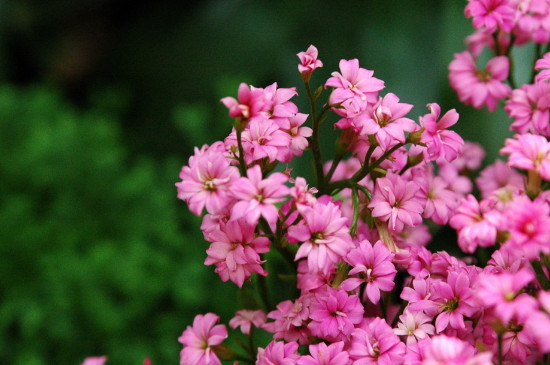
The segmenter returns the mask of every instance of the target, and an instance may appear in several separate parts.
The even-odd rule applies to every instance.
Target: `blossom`
[[[240,83],[238,90],[238,100],[232,97],[225,97],[220,100],[229,110],[229,115],[233,118],[238,118],[246,122],[259,115],[264,109],[264,94],[262,90],[257,88],[251,87],[244,83]]]
[[[217,213],[221,211],[224,206],[231,204],[233,199],[229,192],[230,188],[239,175],[238,169],[230,165],[230,161],[227,157],[222,143],[218,142],[210,146],[204,145],[200,150],[195,147],[195,154],[189,158],[189,166],[183,166],[179,176],[182,181],[175,184],[177,188],[178,198],[185,201],[188,205],[191,212],[199,217],[202,213],[204,208],[210,213]]]
[[[334,342],[328,345],[326,343],[322,342],[318,344],[309,346],[309,351],[310,355],[303,355],[298,361],[298,365],[347,365],[351,364],[348,352],[344,350],[344,344],[343,340],[338,342]]]
[[[493,192],[501,188],[508,187],[513,190],[519,190],[524,188],[523,177],[515,170],[511,168],[502,160],[496,160],[493,164],[488,166],[482,170],[476,180],[476,184],[480,191],[483,199],[487,199]]]
[[[509,237],[506,243],[517,249],[521,250],[526,257],[531,260],[537,258],[541,252],[545,254],[550,254],[550,208],[547,203],[540,202],[536,201],[534,202],[528,199],[520,199],[511,202],[505,215],[506,221],[506,227],[509,232]]]
[[[261,348],[258,348],[256,361],[255,365],[295,365],[300,356],[297,351],[299,346],[295,341],[286,343],[279,341],[271,341],[265,349]]]
[[[309,323],[308,327],[313,335],[331,341],[336,341],[341,340],[348,335],[354,330],[356,324],[360,323],[363,318],[364,310],[362,305],[357,295],[348,295],[345,290],[335,289],[329,286],[325,286],[316,290],[310,306],[310,312],[309,317],[313,320]]]
[[[420,311],[414,312],[407,310],[405,310],[403,314],[399,318],[398,327],[394,329],[394,333],[400,336],[407,336],[406,342],[408,346],[415,343],[419,340],[428,337],[428,335],[433,335],[435,330],[434,326],[430,323],[432,319]]]
[[[361,114],[354,118],[353,124],[357,126],[361,135],[374,135],[378,143],[384,150],[396,144],[405,142],[405,132],[411,132],[418,128],[412,119],[403,117],[412,109],[413,105],[404,103],[399,103],[399,99],[394,93],[389,93],[382,97],[366,112]]]
[[[352,340],[349,352],[350,356],[354,360],[354,364],[361,365],[374,365],[378,364],[391,365],[397,365],[401,364],[405,353],[405,344],[401,342],[390,326],[381,318],[375,317],[360,327],[355,329],[352,333]]]
[[[424,343],[426,346],[423,352],[424,357],[422,361],[422,365],[446,365],[450,364],[455,365],[492,365],[492,355],[490,352],[476,353],[475,349],[472,345],[457,338],[444,335],[433,336],[431,340]]]
[[[372,216],[387,222],[390,230],[397,233],[402,232],[404,225],[413,226],[417,225],[422,222],[423,202],[418,198],[417,194],[419,187],[415,182],[404,180],[400,175],[388,172],[385,178],[377,178],[375,189],[372,200],[368,206],[372,211]]]
[[[420,184],[420,190],[426,195],[426,203],[423,215],[426,218],[431,218],[436,224],[445,225],[460,203],[460,195],[449,189],[448,184],[444,179],[438,176],[434,176],[430,173],[428,173],[426,179],[426,184]]]
[[[479,278],[476,294],[478,301],[488,308],[493,308],[495,316],[504,323],[508,323],[510,319],[521,312],[532,311],[536,309],[536,300],[525,293],[520,293],[521,289],[534,279],[533,273],[525,268],[515,273],[503,272],[499,274],[481,274]]]
[[[476,29],[485,28],[487,32],[492,33],[499,29],[508,32],[512,29],[514,22],[515,12],[511,5],[509,0],[469,0],[468,4],[465,8],[465,16],[468,18],[473,17],[473,25]]]
[[[496,109],[498,100],[502,99],[508,96],[511,91],[510,87],[503,82],[508,78],[509,66],[509,59],[505,56],[498,56],[491,59],[488,63],[485,71],[479,70],[476,66],[472,55],[466,51],[454,55],[454,59],[449,66],[449,79],[452,87],[458,94],[459,100],[478,109],[486,105],[490,112]]]
[[[449,221],[450,226],[458,231],[458,243],[461,249],[467,253],[473,253],[478,246],[487,247],[496,244],[497,228],[493,222],[486,217],[486,211],[483,210],[484,206],[479,203],[473,195],[469,194],[461,203]]]
[[[505,140],[505,146],[500,150],[500,154],[509,154],[508,165],[519,169],[536,171],[543,179],[550,180],[550,143],[542,136],[531,134],[516,134],[513,139],[509,138]]]
[[[310,332],[306,325],[309,320],[309,309],[313,294],[307,294],[301,296],[293,302],[289,300],[285,300],[277,305],[276,309],[267,314],[267,318],[273,319],[275,321],[264,324],[263,329],[274,334],[273,339],[283,339],[286,341],[298,341],[301,345],[308,344]]]
[[[550,136],[550,83],[544,82],[531,85],[529,84],[523,85],[519,88],[512,91],[510,97],[506,102],[504,109],[514,121],[509,128],[521,134],[530,133],[540,134],[546,136]]]
[[[212,313],[208,313],[204,315],[198,315],[194,318],[193,325],[188,327],[178,339],[179,342],[183,344],[183,348],[180,354],[180,365],[221,365],[220,361],[213,349],[213,347],[222,343],[227,338],[228,334],[225,325],[214,325],[219,321],[220,317]]]
[[[304,221],[300,224],[288,227],[288,237],[291,243],[296,242],[301,242],[295,256],[295,260],[307,257],[308,267],[310,271],[323,271],[330,270],[330,267],[342,259],[352,247],[352,242],[348,231],[347,218],[343,217],[339,208],[333,203],[329,201],[325,204],[319,203],[311,207],[304,207],[301,213]]]
[[[535,70],[539,70],[539,73],[536,75],[535,80],[536,84],[547,80],[550,79],[550,52],[544,54],[542,58],[537,60],[535,64]]]
[[[269,251],[269,239],[265,237],[255,237],[255,225],[251,225],[242,219],[238,220],[231,220],[224,224],[220,224],[219,230],[215,230],[209,233],[209,237],[212,241],[212,243],[207,251],[208,256],[205,260],[204,265],[216,265],[215,270],[220,276],[223,281],[231,280],[240,287],[242,287],[244,280],[251,276],[253,272],[264,276],[268,274],[261,266],[264,262],[259,255]]]
[[[232,219],[238,219],[244,216],[249,224],[257,224],[260,217],[264,217],[273,231],[277,220],[278,209],[274,204],[284,201],[290,189],[283,184],[288,180],[288,176],[282,173],[274,173],[265,179],[262,178],[262,172],[260,166],[256,165],[247,170],[247,177],[240,177],[235,183],[231,191],[236,200],[238,200],[232,208],[231,213]]]
[[[90,357],[86,358],[82,364],[83,365],[104,365],[107,360],[107,356],[101,356],[97,357]]]
[[[297,55],[300,60],[301,64],[298,65],[298,69],[303,79],[307,82],[311,76],[311,73],[316,69],[323,66],[323,62],[317,59],[318,55],[318,51],[316,47],[312,45],[310,45],[307,50],[308,51],[298,53]]]
[[[229,322],[230,327],[234,329],[240,327],[243,334],[249,335],[250,333],[251,326],[261,328],[266,321],[266,315],[263,311],[259,310],[238,310],[235,315]]]
[[[378,240],[373,246],[369,241],[365,240],[360,242],[356,248],[351,250],[346,256],[346,260],[352,267],[348,274],[350,277],[341,283],[340,288],[349,291],[353,290],[359,287],[362,283],[366,283],[366,288],[364,292],[363,300],[369,299],[372,303],[377,304],[380,299],[380,291],[391,291],[395,284],[393,281],[397,272],[392,262],[393,255],[389,251],[382,241]],[[355,275],[359,275],[359,277],[352,277]]]
[[[357,115],[366,109],[368,103],[375,103],[378,96],[378,92],[384,88],[384,82],[372,76],[374,72],[360,67],[358,59],[341,60],[339,64],[341,73],[333,72],[331,77],[325,82],[325,88],[330,87],[335,88],[331,94],[329,103],[334,106],[338,105],[342,108],[332,108],[336,113],[345,117],[352,117]]]
[[[421,142],[426,144],[427,148],[427,154],[430,160],[434,161],[443,159],[450,163],[461,154],[464,143],[464,141],[457,133],[446,129],[454,125],[458,120],[458,114],[455,109],[447,111],[438,122],[440,114],[440,106],[436,103],[431,103],[427,105],[430,113],[419,118],[420,126],[425,129],[421,136]]]

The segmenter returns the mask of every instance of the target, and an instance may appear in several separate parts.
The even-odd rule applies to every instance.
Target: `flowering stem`
[[[541,185],[541,178],[537,171],[535,170],[529,170],[528,172],[528,176],[526,190],[527,195],[531,198],[535,198],[540,193]]]
[[[502,365],[503,361],[503,350],[502,337],[502,333],[499,332],[497,335],[498,349],[498,365]]]
[[[330,179],[331,179],[337,167],[341,161],[344,155],[345,154],[339,153],[335,155],[335,157],[332,162],[330,169],[325,177],[325,182],[324,186],[326,186],[330,183]]]
[[[550,288],[550,281],[546,275],[542,266],[541,261],[542,260],[534,260],[530,262],[532,266],[535,271],[537,279],[539,283],[544,290],[549,290]]]
[[[531,80],[530,78],[531,83],[534,83],[534,80],[537,72],[535,69],[535,65],[538,59],[542,57],[542,52],[541,54],[542,49],[542,45],[540,44],[536,44],[534,60],[533,58],[533,64],[531,68]]]
[[[242,176],[246,176],[246,171],[247,167],[246,164],[244,160],[244,151],[242,143],[242,131],[240,128],[236,128],[236,134],[238,149],[238,154],[239,168]]]
[[[315,163],[315,169],[316,173],[317,185],[322,189],[324,185],[324,175],[322,163],[322,159],[321,152],[319,144],[319,136],[320,118],[317,117],[316,112],[316,100],[315,96],[311,92],[309,82],[305,82],[305,85],[308,98],[310,102],[311,110],[311,114],[313,122],[313,130],[312,135],[310,138],[310,143]]]
[[[360,202],[359,196],[358,192],[357,187],[354,186],[352,189],[352,196],[353,214],[353,218],[352,223],[350,229],[350,235],[354,238],[357,232],[357,225],[359,216]]]
[[[399,320],[399,317],[402,313],[403,315],[404,310],[407,306],[408,305],[408,301],[403,301],[399,309],[395,315],[393,319],[391,324],[392,328],[395,328]]]

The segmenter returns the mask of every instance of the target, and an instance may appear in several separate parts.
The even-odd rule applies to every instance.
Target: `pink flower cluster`
[[[298,54],[300,71],[311,106],[311,115],[301,114],[291,99],[297,95],[296,88],[278,88],[277,83],[261,89],[241,83],[237,98],[227,97],[221,100],[235,121],[233,131],[223,140],[198,149],[181,170],[178,195],[195,215],[201,216],[204,237],[209,243],[205,265],[213,265],[222,280],[253,288],[252,276],[262,283],[269,271],[281,269],[270,265],[272,260],[286,260],[290,270],[283,274],[296,280],[295,295],[272,306],[261,294],[254,308],[240,310],[228,324],[249,338],[249,344],[234,352],[222,343],[228,334],[226,325],[214,325],[220,319],[214,314],[198,315],[180,338],[183,346],[180,363],[192,365],[220,364],[220,359],[260,364],[310,365],[419,364],[532,364],[550,357],[550,194],[544,189],[550,178],[550,52],[535,63],[533,83],[515,88],[510,70],[511,48],[528,42],[547,43],[550,37],[550,0],[469,0],[464,14],[472,20],[477,33],[468,38],[469,50],[456,55],[449,67],[451,85],[464,103],[494,111],[502,99],[516,135],[506,140],[501,153],[509,158],[483,168],[476,179],[478,196],[469,177],[481,167],[484,151],[480,146],[466,141],[450,129],[460,118],[454,109],[444,112],[436,102],[427,105],[429,111],[416,122],[407,116],[413,107],[390,92],[383,94],[385,84],[355,59],[340,61],[339,68],[322,85],[330,91],[323,106],[316,105],[324,88],[312,94],[310,83],[316,69],[323,66],[313,45]],[[445,251],[430,251],[426,246],[435,232],[448,223],[457,233],[457,244],[464,254],[456,257]],[[319,123],[332,116],[338,135],[335,159],[326,161],[320,157]],[[312,149],[315,172],[313,183],[295,174],[288,165],[306,149]],[[485,47],[496,52],[483,71],[476,66],[478,56]],[[252,346],[257,329],[272,334],[271,342]]]

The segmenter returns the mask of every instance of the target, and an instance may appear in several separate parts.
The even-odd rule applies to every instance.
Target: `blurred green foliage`
[[[0,357],[2,363],[19,364],[73,364],[81,362],[84,356],[108,354],[112,363],[140,363],[146,355],[161,363],[177,362],[180,347],[177,338],[198,312],[210,310],[229,315],[231,308],[208,300],[214,292],[235,298],[231,287],[214,283],[213,273],[202,265],[205,246],[198,228],[198,219],[182,214],[186,208],[175,200],[175,183],[179,164],[169,160],[160,164],[150,158],[138,157],[131,163],[124,148],[116,121],[100,105],[87,112],[79,112],[53,91],[45,88],[17,89],[3,85],[0,89],[0,240]]]

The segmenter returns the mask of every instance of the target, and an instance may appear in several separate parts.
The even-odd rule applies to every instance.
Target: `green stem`
[[[503,361],[503,348],[502,333],[498,333],[497,337],[498,345],[498,365],[502,365]]]
[[[360,201],[358,191],[356,187],[352,187],[352,198],[353,212],[353,216],[352,223],[350,229],[350,233],[351,237],[355,237],[357,230],[358,219],[359,217]]]
[[[236,128],[236,134],[238,149],[238,154],[239,168],[242,176],[246,176],[247,165],[246,164],[244,160],[244,151],[242,143],[242,132],[240,128]]]
[[[310,101],[313,132],[310,138],[310,144],[314,159],[316,175],[317,185],[321,190],[324,190],[324,176],[322,158],[319,141],[320,118],[317,117],[316,112],[316,101],[314,95],[312,95],[310,87],[309,82],[305,82],[305,85],[308,98]]]

